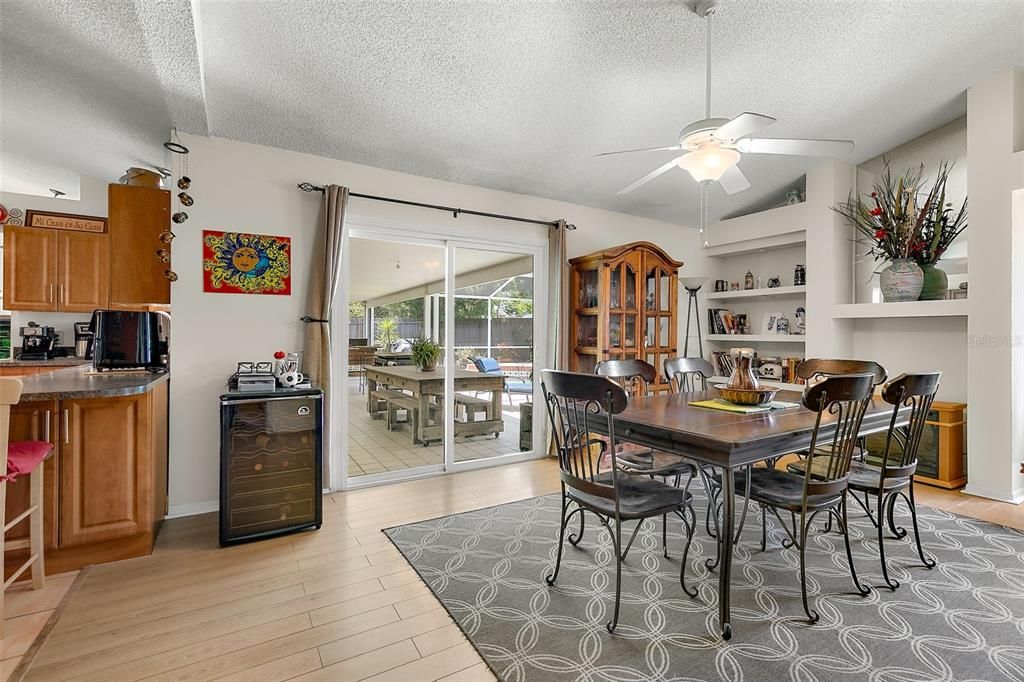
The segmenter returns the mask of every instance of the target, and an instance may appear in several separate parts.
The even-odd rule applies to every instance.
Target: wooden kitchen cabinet
[[[27,310],[45,312],[54,312],[58,310],[56,291],[59,258],[57,232],[49,229],[11,226],[4,226],[4,308],[8,310]]]
[[[149,467],[146,455],[149,425],[142,419],[145,395],[113,398],[91,398],[64,400],[60,403],[62,429],[60,497],[62,506],[60,518],[60,543],[62,547],[136,534],[144,530],[147,513],[140,487],[148,477]]]
[[[13,227],[6,226],[4,235],[4,308],[11,310],[26,310],[40,312],[91,312],[96,309],[109,307],[109,246],[107,234],[61,231],[44,228]]]
[[[88,312],[109,307],[109,288],[110,276],[108,235],[78,232],[60,232],[58,236],[58,261],[59,271],[58,310],[66,312]]]
[[[154,306],[164,306],[170,304],[170,282],[163,273],[171,266],[161,262],[155,255],[157,250],[163,248],[170,252],[171,246],[160,241],[160,234],[170,229],[170,191],[134,185],[110,184],[108,191],[108,227],[110,235],[110,260],[115,264],[110,273],[110,307],[117,309],[148,309]]]
[[[151,550],[167,508],[167,415],[168,383],[163,381],[144,393],[120,397],[103,397],[24,402],[12,407],[11,439],[45,439],[47,434],[56,451],[45,463],[44,524],[47,574],[56,574],[90,565],[147,555]],[[6,513],[10,519],[27,509],[29,499],[28,476],[8,485]],[[8,539],[27,536],[27,520],[8,533]],[[16,550],[5,557],[9,574],[18,559]]]

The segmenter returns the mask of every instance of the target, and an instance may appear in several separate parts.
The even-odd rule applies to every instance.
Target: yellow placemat
[[[796,403],[783,401],[774,401],[766,405],[752,406],[734,404],[721,398],[690,402],[689,405],[700,407],[738,413],[746,414],[767,412],[776,409],[786,409],[800,406]]]

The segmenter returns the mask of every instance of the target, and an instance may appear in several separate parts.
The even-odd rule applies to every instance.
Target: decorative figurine
[[[802,202],[803,198],[799,189],[793,189],[786,192],[786,205],[792,205],[797,204]]]
[[[731,285],[731,291],[738,291],[740,290],[740,286],[739,282],[732,282]]]
[[[776,319],[776,333],[780,335],[789,335],[789,322],[788,318],[783,315]]]
[[[804,286],[806,283],[806,270],[804,264],[796,264],[794,272],[794,286]]]
[[[779,276],[768,278],[767,285],[768,288],[779,288],[781,285],[781,281]]]
[[[754,287],[754,277],[749,269],[745,275],[744,282],[744,290],[752,290]]]
[[[806,312],[804,307],[797,307],[795,314],[795,328],[794,334],[801,335],[806,334]]]

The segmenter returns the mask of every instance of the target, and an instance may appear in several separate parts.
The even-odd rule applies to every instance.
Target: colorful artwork
[[[289,237],[203,230],[203,265],[204,291],[210,293],[291,295],[290,250],[291,241]]]

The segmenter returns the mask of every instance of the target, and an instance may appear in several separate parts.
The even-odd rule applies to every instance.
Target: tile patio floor
[[[348,382],[349,400],[348,471],[350,477],[410,469],[422,466],[441,464],[443,460],[443,446],[437,442],[427,446],[412,443],[411,426],[403,425],[394,431],[387,432],[383,419],[372,419],[365,409],[366,395],[359,392],[358,379],[350,378]],[[497,439],[492,435],[457,439],[455,443],[455,461],[465,461],[520,452],[519,445],[519,405],[527,399],[522,396],[513,396],[513,405],[509,405],[507,396],[503,396],[504,430]]]

